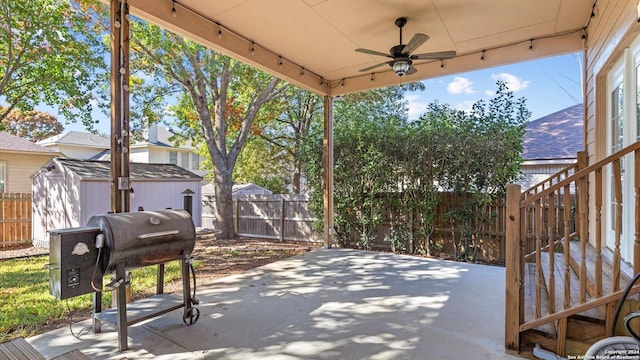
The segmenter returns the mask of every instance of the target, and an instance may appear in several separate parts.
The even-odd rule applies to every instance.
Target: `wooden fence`
[[[31,224],[32,214],[32,196],[28,193],[0,193],[0,248],[4,248],[17,245],[28,243],[32,242],[32,228]]]
[[[234,199],[234,219],[236,231],[239,236],[258,238],[272,239],[283,241],[318,242],[322,240],[312,231],[312,226],[315,219],[310,213],[308,206],[308,197],[301,195],[277,195],[240,195]],[[215,222],[214,215],[215,202],[212,195],[203,195],[202,221],[203,227],[210,227],[215,229]]]

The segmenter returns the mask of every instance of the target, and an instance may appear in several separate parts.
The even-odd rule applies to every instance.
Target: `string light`
[[[528,52],[531,53],[533,52],[533,43],[534,39],[530,39],[530,45],[528,49]]]
[[[174,0],[172,0],[172,9],[171,14],[173,18],[176,18],[177,14],[176,12],[175,5],[176,1]]]
[[[371,77],[370,80],[373,81],[374,81],[374,73],[371,73]]]
[[[255,46],[254,42],[251,42],[251,47],[250,51],[253,56],[255,53]]]
[[[345,85],[345,79],[342,79],[341,82],[341,86],[344,87]]]
[[[440,64],[441,71],[444,71],[444,61],[445,60],[441,59],[441,66]]]
[[[320,86],[321,88],[324,84],[324,79],[322,78],[320,78]]]
[[[217,26],[218,24],[218,38],[222,38],[222,30],[220,25],[218,22]]]
[[[304,77],[305,73],[304,72],[305,70],[303,66],[301,69],[300,76],[303,77]]]
[[[282,68],[283,64],[283,60],[281,56],[279,56],[278,67],[281,68]]]
[[[482,50],[482,54],[480,60],[481,63],[484,63],[485,57],[485,50]]]

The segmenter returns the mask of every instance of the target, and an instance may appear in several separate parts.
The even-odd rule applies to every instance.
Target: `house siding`
[[[20,153],[6,152],[0,151],[0,161],[6,162],[6,192],[11,193],[32,193],[31,183],[29,180],[30,176],[40,169],[40,167],[53,158],[57,154],[42,154]]]
[[[588,158],[588,163],[592,164],[605,157],[607,152],[606,144],[607,124],[607,75],[614,65],[623,55],[624,51],[639,34],[640,27],[637,23],[637,0],[615,0],[617,1],[599,2],[596,11],[588,30],[587,47],[585,54],[584,95],[585,113],[585,148]],[[595,196],[589,196],[589,234],[595,233]],[[595,194],[595,179],[591,177],[589,183],[589,194]],[[607,226],[603,221],[601,226]],[[593,236],[589,236],[592,241]]]

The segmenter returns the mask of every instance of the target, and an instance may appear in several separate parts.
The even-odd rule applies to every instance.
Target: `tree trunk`
[[[294,164],[294,171],[292,183],[292,192],[297,195],[300,194],[301,190],[301,169],[302,165],[300,161],[296,160]]]
[[[232,187],[233,186],[231,172],[229,171],[216,171],[214,180],[215,198],[216,203],[215,210],[216,222],[219,226],[220,233],[216,236],[221,239],[234,239],[236,236],[235,228],[233,218],[234,212],[233,208]]]

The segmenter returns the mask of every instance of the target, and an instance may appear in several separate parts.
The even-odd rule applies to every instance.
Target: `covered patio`
[[[118,352],[117,332],[106,325],[98,335],[84,329],[92,324],[89,320],[71,325],[75,334],[81,333],[79,339],[72,336],[67,327],[29,338],[28,342],[48,359],[77,348],[92,359],[414,359],[427,358],[450,359],[518,359],[504,353],[504,268],[382,253],[343,249],[319,249],[234,276],[227,277],[198,288],[201,316],[196,324],[189,326],[182,324],[181,311],[175,311],[133,326],[129,330],[129,351]]]

